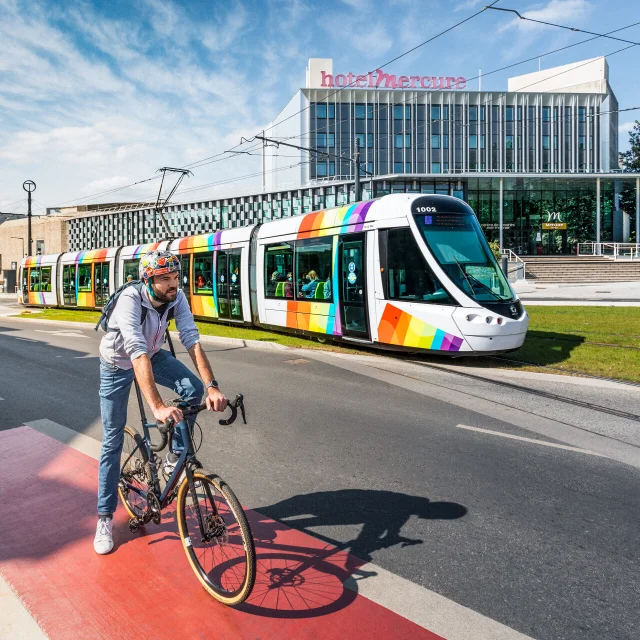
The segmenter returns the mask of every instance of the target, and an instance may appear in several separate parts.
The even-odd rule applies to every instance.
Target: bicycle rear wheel
[[[179,488],[177,499],[177,515],[179,532],[186,555],[198,579],[206,590],[217,600],[227,605],[234,606],[243,602],[251,592],[255,581],[255,568],[256,564],[254,542],[247,519],[241,506],[233,492],[223,480],[216,476],[196,469],[193,474],[194,486],[190,487],[186,476]]]
[[[141,518],[145,512],[147,504],[146,500],[134,490],[126,487],[126,483],[143,491],[148,492],[151,473],[142,437],[133,427],[126,425],[124,432],[124,440],[120,463],[120,480],[118,491],[121,499],[128,513],[131,518]]]

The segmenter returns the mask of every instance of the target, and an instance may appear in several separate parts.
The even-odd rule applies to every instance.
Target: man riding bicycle
[[[209,410],[224,411],[228,400],[219,389],[207,357],[199,342],[199,334],[188,302],[180,287],[180,262],[175,255],[167,251],[152,251],[140,259],[139,273],[143,286],[129,286],[121,292],[108,322],[108,331],[100,343],[100,403],[103,426],[103,439],[99,464],[98,519],[94,548],[98,554],[108,554],[113,548],[112,517],[117,505],[121,455],[130,389],[135,377],[157,421],[165,422],[170,418],[177,423],[184,418],[179,407],[166,407],[155,384],[170,388],[193,405],[199,405],[205,389],[207,393],[206,404]],[[190,356],[205,385],[186,366],[167,351],[162,349],[166,328],[171,317],[175,318],[180,340]],[[165,473],[172,473],[184,444],[176,432],[164,465]],[[190,418],[188,427],[192,428],[194,418]]]

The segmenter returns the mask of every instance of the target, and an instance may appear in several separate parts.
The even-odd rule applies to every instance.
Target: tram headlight
[[[486,323],[489,324],[492,322],[493,318],[491,316],[487,316],[486,319]]]

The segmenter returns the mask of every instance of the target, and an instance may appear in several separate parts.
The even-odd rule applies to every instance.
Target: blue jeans
[[[98,515],[108,515],[114,513],[116,509],[118,496],[117,492],[120,472],[121,457],[127,413],[129,393],[134,379],[134,369],[124,370],[100,360],[100,404],[103,427],[103,437],[99,464]],[[204,391],[204,387],[200,379],[182,363],[165,350],[160,350],[151,359],[153,374],[156,383],[174,390],[184,400],[191,400],[191,404],[200,404]],[[178,454],[184,447],[181,437],[174,431],[171,449]],[[196,418],[189,418],[191,429]]]

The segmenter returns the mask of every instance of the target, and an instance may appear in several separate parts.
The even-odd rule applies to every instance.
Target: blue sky
[[[333,57],[335,73],[374,69],[483,7],[486,0],[333,0],[224,1],[107,0],[88,2],[0,0],[0,210],[16,210],[25,178],[36,180],[38,206],[51,206],[67,201],[133,200],[154,198],[155,182],[148,183],[97,199],[90,195],[147,178],[161,165],[182,166],[228,149],[272,120],[304,81],[308,57]],[[584,40],[587,35],[525,23],[506,13],[489,11],[385,68],[388,72],[407,75],[446,75],[475,77],[481,67],[483,73]],[[602,33],[640,21],[640,6],[636,0],[553,0],[540,2],[501,0],[497,6],[516,9],[524,15]],[[637,81],[640,46],[608,57],[611,84],[622,108],[640,106],[640,85]],[[238,156],[198,168],[184,188],[222,181],[258,171],[258,157]],[[602,38],[541,58],[542,69],[611,53],[626,45]],[[505,90],[508,77],[538,70],[537,60],[483,78],[483,89]],[[640,112],[620,113],[620,148],[627,148],[628,131]],[[229,185],[198,191],[188,199],[204,199],[229,192]],[[614,35],[640,42],[640,24]],[[233,188],[249,189],[258,178],[235,182]]]

